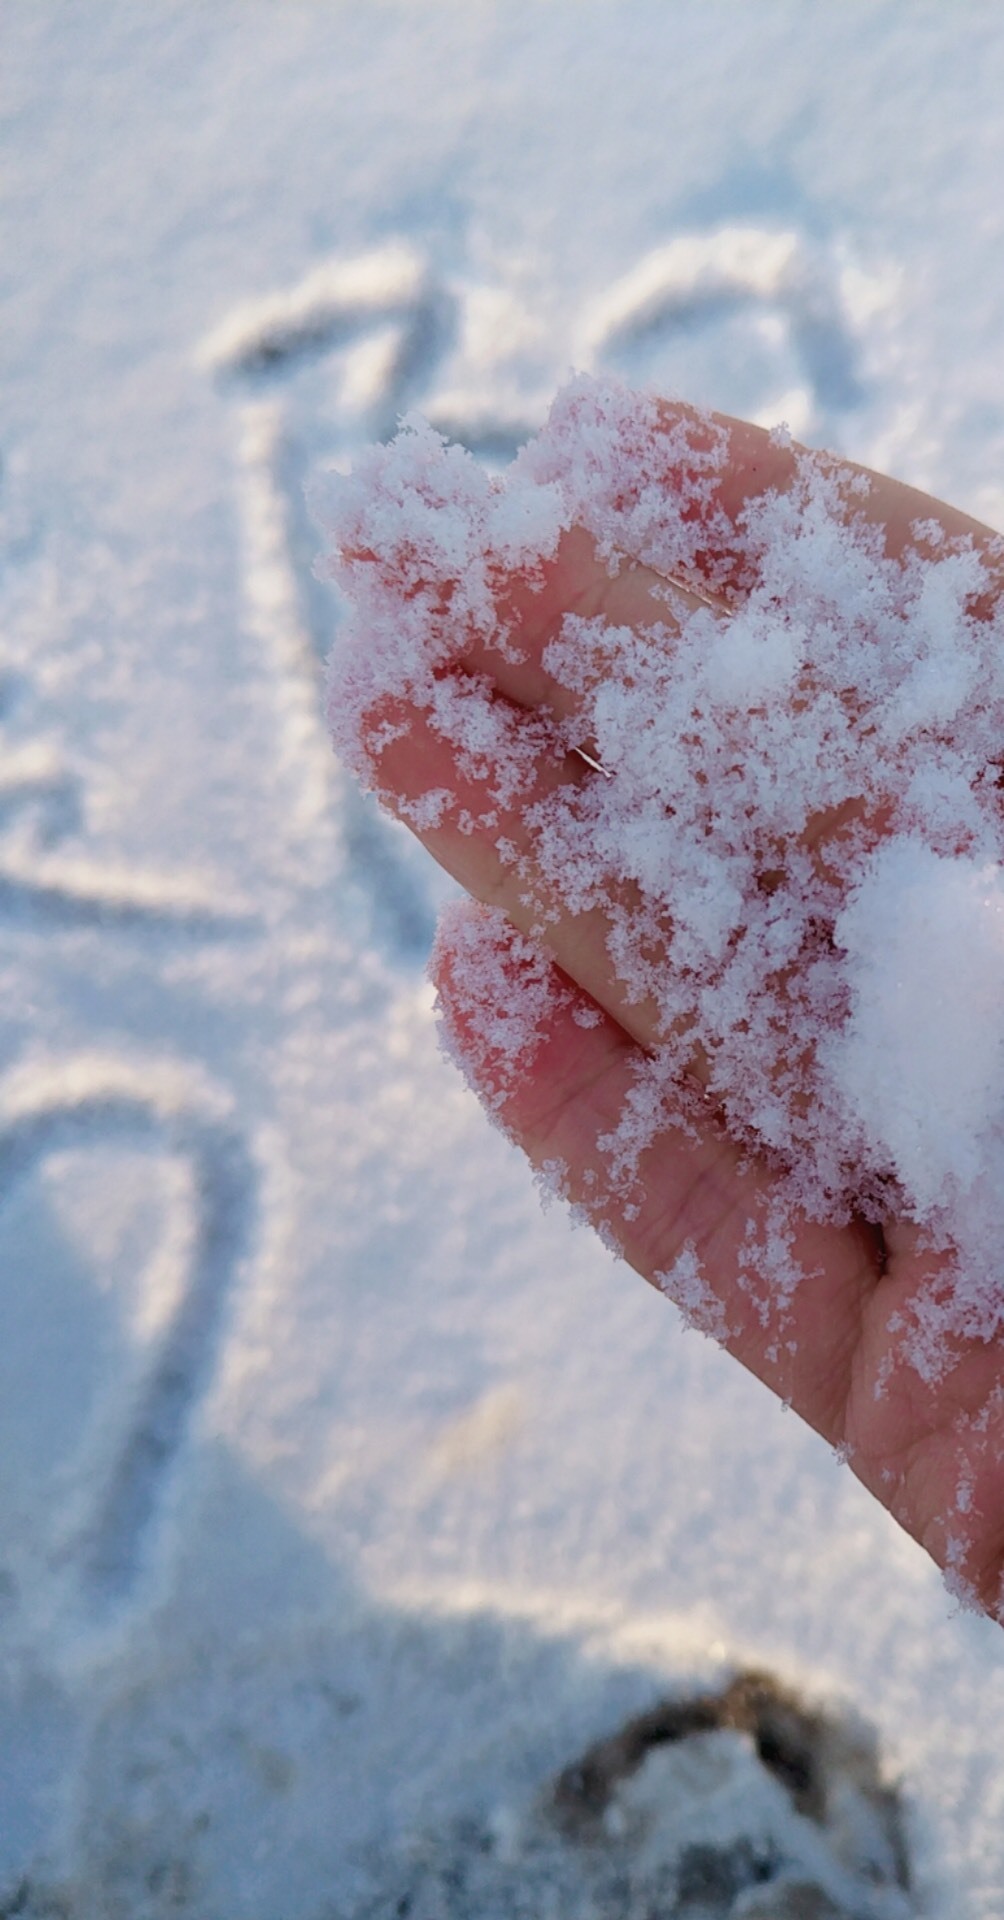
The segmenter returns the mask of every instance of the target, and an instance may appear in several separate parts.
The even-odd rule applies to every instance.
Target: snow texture
[[[329,708],[337,744],[369,784],[379,786],[382,755],[416,709],[454,756],[465,794],[409,795],[404,812],[418,824],[464,814],[517,870],[543,939],[557,912],[606,914],[609,966],[628,1006],[649,1005],[664,1126],[682,1120],[689,1106],[673,1085],[694,1061],[737,1142],[769,1153],[783,1170],[792,1219],[910,1218],[954,1263],[953,1297],[942,1309],[943,1331],[993,1339],[1004,1322],[998,1251],[1004,1224],[1004,807],[1004,615],[994,593],[1004,546],[917,522],[904,549],[889,552],[865,473],[793,447],[787,485],[753,492],[736,513],[725,508],[735,457],[728,425],[615,382],[579,377],[559,395],[541,432],[498,479],[415,420],[328,489],[335,573],[354,604],[331,661]],[[506,607],[514,578],[538,592],[561,533],[585,527],[612,576],[650,569],[647,615],[630,626],[567,612],[542,652],[548,692],[533,715],[498,698],[490,665],[519,657],[520,629]],[[498,1026],[529,1036],[540,1028],[546,944],[535,967],[523,939],[506,965],[501,931],[497,960],[453,946],[450,975],[468,997],[476,1083],[498,1107],[508,1084],[486,1064],[493,1050],[511,1062]],[[625,1113],[616,1131],[618,1188],[652,1139],[653,1120]],[[581,748],[595,761],[591,777],[560,777],[562,757]],[[522,853],[503,828],[515,812],[528,830]],[[787,1289],[789,1268],[767,1276]],[[541,764],[556,771],[542,793]]]
[[[425,966],[448,881],[329,751],[320,675],[346,607],[312,572],[318,541],[304,485],[325,468],[351,472],[409,416],[428,420],[412,450],[473,502],[460,529],[472,624],[491,618],[485,540],[510,563],[549,546],[569,509],[553,433],[554,476],[520,462],[520,496],[488,486],[535,436],[572,367],[633,392],[651,385],[889,471],[997,527],[1004,523],[1004,278],[1000,262],[1004,30],[990,0],[876,0],[854,7],[651,0],[271,6],[252,0],[37,0],[3,9],[0,126],[0,1913],[38,1920],[398,1920],[409,1899],[415,1920],[644,1912],[681,1891],[749,1916],[909,1903],[926,1920],[1001,1920],[1004,1645],[997,1627],[957,1610],[933,1566],[822,1443],[557,1208],[543,1215],[524,1164],[440,1056]],[[857,984],[856,1026],[828,1026],[830,1088],[870,1089],[846,1122],[917,1183],[917,1207],[968,1181],[994,1137],[996,1001],[982,1058],[962,1047],[968,1014],[890,1018],[882,915],[895,893],[916,928],[945,880],[967,932],[954,945],[970,993],[991,992],[997,881],[985,802],[948,756],[928,770],[893,872],[876,843],[834,913]],[[745,1667],[767,1668],[838,1725],[866,1721],[901,1809],[910,1891],[886,1859],[848,1767],[820,1748],[832,1819],[825,1830],[728,1728],[669,1748],[627,1779],[584,1845],[545,1814],[566,1771],[660,1702],[720,1691]],[[887,689],[890,728],[950,728],[982,698],[953,619],[969,557],[941,555],[947,607],[927,606],[914,674]],[[843,1040],[880,1029],[906,1085],[930,1089],[949,1042],[970,1134],[926,1130]],[[799,634],[775,623],[735,648],[705,606],[721,675],[782,685]],[[490,1074],[541,1042],[506,1007]],[[664,1281],[700,1324],[710,1305],[691,1262]],[[659,1086],[638,1081],[630,1126],[659,1122]],[[639,491],[617,538],[658,537]],[[415,822],[445,821],[452,779],[437,779]],[[599,462],[575,511],[609,516]],[[695,895],[691,938],[719,938]],[[708,1850],[678,1845],[691,1816]]]

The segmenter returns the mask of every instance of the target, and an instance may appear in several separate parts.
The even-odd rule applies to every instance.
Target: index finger
[[[718,621],[737,611],[760,584],[771,539],[763,524],[773,502],[793,497],[825,476],[832,514],[855,529],[873,529],[884,557],[904,563],[971,541],[988,573],[986,592],[970,602],[970,612],[991,615],[1004,577],[1001,537],[968,515],[919,491],[848,460],[802,447],[785,434],[684,404],[589,382],[574,382],[557,398],[542,433],[522,451],[504,483],[507,488],[547,489],[560,498],[562,527],[550,550],[498,551],[486,579],[491,617],[481,622],[456,621],[453,589],[443,609],[442,631],[451,625],[450,662],[487,675],[510,702],[574,721],[584,704],[584,691],[606,672],[606,658],[582,641],[576,689],[554,671],[547,655],[569,617],[613,627],[662,629],[668,647],[678,638],[682,623],[701,606]],[[391,586],[400,557],[386,551],[366,557]],[[440,580],[448,583],[456,553],[440,556]]]

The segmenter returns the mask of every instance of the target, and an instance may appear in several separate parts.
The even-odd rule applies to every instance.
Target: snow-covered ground
[[[339,609],[309,570],[315,546],[301,485],[317,461],[344,461],[413,405],[496,465],[533,429],[570,366],[614,369],[834,446],[1004,524],[1004,24],[993,4],[801,6],[794,0],[550,0],[550,5],[370,4],[9,0],[0,34],[0,1913],[235,1920],[513,1912],[521,1871],[546,1912],[531,1802],[594,1741],[658,1699],[753,1663],[870,1723],[904,1798],[917,1911],[940,1920],[999,1920],[1004,1907],[1004,1643],[997,1627],[954,1611],[935,1571],[813,1436],[556,1211],[542,1215],[528,1174],[438,1056],[422,962],[444,881],[350,790],[323,737],[317,670]],[[727,1839],[739,1796],[755,1840],[773,1822],[812,1853],[805,1820],[763,1807],[733,1735],[693,1799]],[[482,1878],[459,1894],[465,1845]]]

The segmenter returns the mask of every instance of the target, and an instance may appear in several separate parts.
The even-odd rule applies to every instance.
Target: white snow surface
[[[409,1865],[466,1819],[518,1836],[523,1810],[590,1743],[666,1693],[754,1660],[873,1727],[906,1796],[918,1910],[939,1920],[998,1920],[1004,1906],[1004,1648],[998,1628],[957,1610],[921,1550],[910,1544],[824,1446],[558,1210],[543,1214],[521,1158],[488,1125],[438,1050],[424,977],[436,904],[450,892],[411,844],[359,798],[329,755],[318,663],[339,617],[314,558],[303,483],[419,412],[496,471],[537,428],[570,367],[652,382],[887,469],[999,526],[1004,519],[1004,32],[996,6],[915,1],[808,10],[791,0],[552,0],[549,6],[10,5],[0,59],[0,1911],[159,1920],[319,1920],[375,1912]],[[991,1049],[999,879],[982,857],[956,878]],[[929,854],[879,877],[846,907],[863,993],[878,935],[878,878],[901,888],[917,929],[934,879]],[[868,1113],[891,1150],[931,1157],[912,1103]],[[920,1104],[938,1089],[943,1034],[926,1034],[900,1061]],[[973,1102],[997,1063],[966,1057]]]

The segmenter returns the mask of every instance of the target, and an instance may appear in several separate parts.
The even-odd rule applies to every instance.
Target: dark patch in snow
[[[459,1821],[448,1835],[420,1843],[384,1895],[353,1911],[352,1920],[548,1920],[826,1920],[910,1920],[909,1874],[899,1798],[882,1776],[873,1739],[865,1728],[811,1706],[766,1672],[743,1672],[719,1691],[667,1699],[588,1748],[522,1821]],[[680,1754],[675,1769],[659,1762],[671,1748]]]

